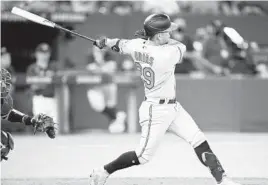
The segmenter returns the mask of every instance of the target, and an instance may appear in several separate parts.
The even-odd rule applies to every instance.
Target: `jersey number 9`
[[[140,73],[140,75],[143,81],[146,88],[150,90],[151,89],[154,87],[155,80],[155,76],[154,72],[150,67],[146,67],[142,68],[141,64],[136,62],[135,64],[137,69]]]

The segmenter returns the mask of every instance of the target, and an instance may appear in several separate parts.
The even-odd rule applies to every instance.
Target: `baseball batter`
[[[193,147],[195,152],[201,163],[207,167],[218,184],[227,185],[238,185],[227,177],[223,168],[218,159],[211,149],[204,134],[199,128],[192,118],[176,99],[176,84],[174,72],[176,64],[181,62],[184,53],[186,49],[185,45],[177,41],[170,39],[170,32],[176,29],[176,24],[172,23],[168,15],[164,14],[152,14],[145,19],[144,24],[144,29],[136,32],[141,38],[131,40],[100,38],[93,44],[100,48],[109,47],[115,51],[125,54],[131,55],[144,83],[145,95],[145,99],[142,103],[139,110],[139,122],[142,128],[140,143],[136,150],[127,152],[122,154],[118,158],[98,169],[94,170],[90,177],[91,185],[104,185],[109,175],[116,171],[136,165],[144,164],[150,161],[157,149],[161,139],[168,130],[186,141]]]

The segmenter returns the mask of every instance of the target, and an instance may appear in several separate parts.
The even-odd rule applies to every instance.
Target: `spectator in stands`
[[[218,34],[218,32],[212,24],[208,24],[206,27],[206,33],[207,35],[203,41],[203,46],[202,55],[213,64],[222,68],[223,74],[227,75],[229,72],[227,64],[228,62],[227,63],[228,54],[227,47],[220,38],[219,40],[217,36]],[[221,23],[222,22],[218,22],[219,26]]]
[[[225,15],[263,15],[268,14],[265,12],[267,12],[265,8],[267,7],[267,4],[264,4],[265,2],[264,3],[259,1],[219,1],[218,3],[219,7],[219,11]]]
[[[267,13],[267,9],[264,8],[267,8],[267,2],[263,1],[265,2],[259,1],[240,1],[238,5],[238,7],[242,15],[266,15]]]
[[[143,1],[143,10],[144,12],[157,13],[165,13],[169,15],[173,15],[179,13],[180,13],[180,8],[176,0],[163,0],[159,1],[155,0],[146,0],[148,1]]]
[[[217,74],[221,72],[220,68],[214,65],[213,65],[201,55],[200,54],[197,49],[194,45],[194,39],[185,33],[186,27],[186,22],[184,19],[178,18],[173,21],[178,25],[178,29],[172,33],[172,38],[181,42],[186,45],[186,52],[184,53],[184,57],[181,63],[177,64],[176,67],[175,72],[178,73],[184,74],[191,73],[196,74],[197,72],[200,73],[217,73]]]
[[[177,1],[178,7],[179,5],[180,13],[193,13],[192,9],[193,11],[193,2],[189,1],[184,1],[184,0],[182,1]],[[196,3],[195,1],[194,3]]]
[[[96,5],[97,12],[104,14],[108,14],[111,13],[111,9],[112,3],[111,1],[98,1],[97,0]]]
[[[56,7],[57,5],[56,10],[56,11],[63,12],[69,12],[73,11],[73,7],[72,6],[71,1],[66,1],[66,0],[64,1],[56,1]]]
[[[55,88],[53,84],[32,84],[31,87],[31,91],[33,95],[33,113],[34,115],[40,112],[52,117],[55,121],[57,124],[58,120],[57,101],[55,97]],[[50,46],[46,43],[40,43],[36,48],[35,53],[35,57],[36,61],[28,67],[27,74],[28,77],[52,77],[56,74],[57,70],[57,66],[56,62],[52,61],[51,60],[51,50]]]
[[[263,78],[268,78],[268,63],[266,62],[260,62],[256,67],[257,73],[258,71],[257,75],[258,77]]]
[[[218,2],[216,1],[186,1],[189,5],[187,6],[190,6],[188,13],[197,14],[218,14]],[[181,1],[178,1],[181,9]],[[182,11],[184,10],[185,9],[184,7]]]
[[[1,13],[5,11],[8,11],[12,9],[12,7],[16,5],[17,4],[13,2],[11,3],[8,1],[1,1]]]
[[[4,68],[9,71],[12,76],[16,75],[15,74],[15,71],[11,64],[11,56],[9,52],[8,52],[6,47],[1,47],[1,68]]]
[[[248,44],[244,39],[238,32],[237,30],[231,27],[227,26],[222,22],[219,20],[215,20],[211,22],[212,32],[217,42],[219,42],[222,47],[222,48],[220,52],[221,56],[225,59],[225,63],[223,65],[229,69],[230,73],[235,74],[243,74],[252,75],[256,74],[256,67],[252,60],[250,58],[248,54]]]
[[[251,41],[253,42],[249,42],[249,47],[248,51],[250,55],[251,59],[256,65],[257,76],[263,78],[268,78],[268,57],[267,52],[262,52],[257,42]]]
[[[209,35],[206,29],[207,28],[201,27],[199,28],[197,28],[196,31],[195,36],[195,40],[199,42],[200,44],[204,44],[202,43],[205,42],[209,37]]]
[[[117,14],[121,15],[125,15],[130,14],[133,10],[133,2],[129,1],[112,1],[111,11]]]
[[[97,1],[83,1],[71,0],[72,10],[75,12],[77,12],[91,14],[97,12],[98,8],[97,3]]]
[[[125,131],[125,127],[126,113],[117,109],[117,84],[113,82],[112,76],[117,72],[117,64],[113,55],[109,50],[101,50],[93,45],[92,51],[89,55],[87,68],[91,73],[95,74],[102,75],[102,84],[96,86],[92,88],[88,89],[87,94],[88,100],[94,110],[104,115],[108,118],[110,123],[108,128],[111,133],[121,133]]]
[[[219,8],[218,6],[220,13],[221,13],[228,16],[235,15],[239,15],[240,13],[240,11],[238,7],[239,1],[219,1],[218,4]]]
[[[1,47],[1,68],[2,68],[6,69],[11,75],[12,77],[13,78],[11,79],[16,78],[15,71],[12,65],[11,64],[12,60],[11,62],[11,56],[9,52],[8,52],[6,47]],[[15,91],[15,87],[14,85],[12,89],[11,87],[10,94],[13,94]]]
[[[55,1],[29,1],[27,2],[28,1],[20,3],[20,6],[29,11],[35,12],[39,12],[44,13],[44,12],[49,13],[55,12],[57,8],[57,5]]]

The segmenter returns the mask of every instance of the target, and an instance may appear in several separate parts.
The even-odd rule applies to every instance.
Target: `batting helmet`
[[[135,36],[144,36],[151,37],[158,33],[164,32],[168,32],[176,30],[178,27],[175,23],[171,22],[170,18],[168,15],[164,14],[152,14],[145,19],[144,24],[144,28],[145,29],[136,31]]]

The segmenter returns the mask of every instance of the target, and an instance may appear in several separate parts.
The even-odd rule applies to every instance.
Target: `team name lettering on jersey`
[[[135,55],[133,56],[135,56],[135,60],[138,61],[146,63],[150,65],[151,66],[152,66],[154,59],[152,56],[150,56],[146,53],[135,51]]]

